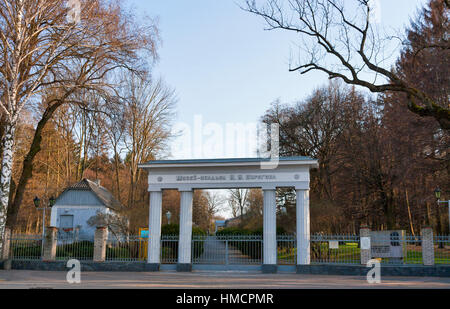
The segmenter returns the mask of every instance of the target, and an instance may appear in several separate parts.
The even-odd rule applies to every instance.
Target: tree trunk
[[[415,233],[413,224],[411,210],[409,201],[408,190],[406,190],[405,193],[407,207],[409,220],[411,232],[413,237],[415,237]]]
[[[81,181],[82,179],[82,164],[83,164],[82,160],[84,143],[85,143],[84,126],[84,114],[82,113],[81,123],[80,144],[78,155],[78,164],[76,174],[77,181]]]
[[[436,213],[435,217],[436,223],[436,232],[439,234],[444,235],[445,231],[444,233],[443,227],[441,221],[440,205],[436,202]]]
[[[381,194],[381,199],[383,204],[383,208],[385,217],[386,228],[387,230],[391,230],[395,229],[395,220],[394,207],[393,198],[386,193],[386,192],[382,191]]]
[[[431,217],[431,212],[430,203],[428,202],[426,202],[426,225],[431,226],[432,218],[431,220],[432,215]]]
[[[3,151],[3,156],[1,164],[0,183],[0,253],[2,253],[4,232],[6,225],[7,215],[10,193],[12,172],[14,156],[14,142],[16,126],[13,122],[13,124],[6,124],[4,136],[1,143]]]
[[[22,203],[26,186],[29,180],[32,176],[33,168],[33,161],[35,157],[41,149],[42,137],[42,132],[45,126],[52,116],[55,111],[62,103],[58,103],[50,106],[46,109],[40,121],[37,126],[30,149],[23,162],[21,175],[16,191],[13,203],[11,205],[8,210],[8,218],[6,224],[9,228],[13,229],[17,221],[18,214]]]
[[[0,141],[4,140],[3,139],[6,127],[6,118],[4,114],[2,113],[0,116]],[[0,161],[3,157],[3,147],[1,147],[0,150]]]
[[[120,195],[121,197],[120,191],[120,187],[119,170],[119,160],[116,148],[115,149],[115,168],[115,172],[116,182],[117,192],[116,194],[119,201],[121,201]]]

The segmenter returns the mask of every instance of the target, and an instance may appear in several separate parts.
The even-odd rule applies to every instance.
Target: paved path
[[[205,241],[204,246],[204,251],[202,255],[196,263],[203,264],[226,264],[226,246],[224,241],[218,240],[213,236],[208,236]],[[229,244],[228,253],[229,264],[238,264],[245,265],[250,264],[251,261],[249,257],[244,255],[238,250]]]
[[[27,289],[32,288],[60,288],[64,289],[73,288],[166,288],[180,289],[203,288],[236,289],[277,289],[292,288],[297,289],[320,288],[324,289],[335,288],[349,289],[360,288],[427,288],[431,289],[438,288],[450,289],[450,278],[382,278],[382,283],[378,285],[369,285],[363,277],[281,274],[267,275],[258,273],[238,272],[195,272],[191,273],[159,272],[154,273],[86,272],[81,274],[81,285],[69,285],[66,281],[66,272],[25,271],[14,270],[8,271],[0,270],[0,289],[17,288]]]

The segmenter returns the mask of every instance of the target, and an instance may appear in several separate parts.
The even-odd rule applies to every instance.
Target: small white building
[[[88,224],[89,219],[95,217],[99,214],[108,215],[118,215],[123,208],[119,201],[106,189],[101,186],[99,182],[95,182],[84,178],[83,180],[65,189],[61,195],[56,200],[51,212],[51,226],[58,227],[60,235],[75,235],[78,237],[86,239],[93,239],[96,227]]]

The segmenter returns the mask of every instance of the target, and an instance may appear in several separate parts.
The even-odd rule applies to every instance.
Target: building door
[[[68,236],[73,235],[73,222],[74,220],[73,215],[61,215],[60,218],[60,234],[67,237]]]

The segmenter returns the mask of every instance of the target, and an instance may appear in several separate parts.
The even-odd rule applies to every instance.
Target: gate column
[[[276,228],[276,191],[273,187],[273,189],[263,189],[264,197],[264,204],[263,215],[264,219],[263,230],[263,264],[262,269],[263,273],[277,273],[277,251]]]
[[[310,265],[310,218],[309,195],[309,190],[300,190],[296,189],[296,199],[297,227],[297,265]]]
[[[149,221],[149,230],[148,253],[148,271],[158,271],[160,266],[160,259],[161,237],[161,230],[162,208],[162,191],[151,191],[150,194]]]
[[[191,253],[192,231],[192,220],[193,198],[193,191],[191,190],[189,191],[181,191],[180,202],[180,220],[179,241],[178,258],[177,271],[182,272],[190,272],[192,269]]]

